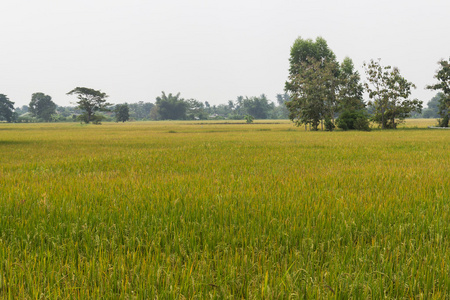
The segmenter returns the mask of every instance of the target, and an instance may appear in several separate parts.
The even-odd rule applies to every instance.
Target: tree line
[[[439,61],[439,69],[435,76],[437,83],[426,86],[427,89],[438,91],[435,97],[428,103],[428,107],[422,111],[422,101],[409,98],[415,85],[404,78],[397,67],[383,66],[380,60],[371,60],[363,65],[367,81],[361,82],[361,75],[356,71],[352,60],[347,56],[340,64],[323,38],[319,37],[315,40],[298,38],[291,47],[289,75],[285,85],[285,93],[276,95],[276,102],[272,102],[264,95],[248,97],[239,96],[225,104],[211,105],[208,101],[202,102],[195,99],[183,99],[182,95],[162,92],[161,96],[156,97],[155,103],[148,102],[126,103],[115,105],[107,102],[108,95],[102,91],[84,87],[77,87],[66,94],[77,97],[76,106],[72,107],[57,106],[49,95],[39,92],[32,94],[29,105],[15,108],[14,103],[5,94],[0,94],[0,121],[13,122],[41,122],[76,121],[99,124],[103,121],[124,122],[130,120],[192,120],[227,119],[246,120],[250,122],[254,119],[291,119],[297,126],[304,125],[312,130],[333,130],[337,127],[343,129],[369,130],[369,121],[377,123],[382,129],[389,128],[394,129],[408,117],[438,118],[439,126],[448,128],[450,108],[450,61],[443,60]],[[367,103],[363,98],[365,92],[370,99]]]
[[[369,120],[377,123],[382,129],[389,128],[394,129],[408,117],[417,116],[422,112],[422,101],[409,98],[415,85],[403,77],[397,67],[383,66],[380,60],[372,60],[368,63],[364,63],[366,81],[362,84],[360,75],[354,68],[352,60],[347,57],[339,64],[335,55],[323,38],[319,37],[315,40],[298,38],[291,47],[289,76],[284,88],[292,100],[286,103],[289,110],[289,117],[297,126],[304,125],[312,130],[324,129],[333,130],[336,126],[344,130],[350,129],[369,130]],[[435,76],[439,83],[425,87],[428,89],[440,91],[430,105],[427,111],[428,115],[436,114],[440,117],[439,126],[448,127],[450,102],[450,66],[448,61],[440,60],[440,68]],[[368,94],[369,99],[367,103],[363,100],[364,93]]]
[[[156,97],[155,103],[148,102],[126,103],[114,105],[107,102],[108,95],[102,91],[84,87],[77,87],[66,94],[77,97],[76,106],[57,106],[50,96],[40,92],[32,94],[30,103],[21,107],[14,108],[14,103],[8,99],[6,95],[0,95],[0,110],[0,121],[25,123],[34,122],[66,122],[70,121],[99,124],[103,121],[112,121],[123,122],[131,120],[188,120],[229,119],[244,120],[248,116],[259,119],[288,119],[288,113],[285,103],[290,100],[287,94],[278,94],[276,104],[268,99],[266,95],[250,97],[238,96],[235,101],[229,100],[227,104],[210,105],[208,101],[202,102],[195,99],[185,99],[181,97],[180,93],[176,94],[162,92],[161,96]]]

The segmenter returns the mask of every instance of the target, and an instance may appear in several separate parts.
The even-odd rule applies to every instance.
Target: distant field
[[[273,121],[251,124],[220,124],[216,122],[166,122],[106,123],[102,125],[58,124],[0,124],[0,299],[88,299],[93,298],[116,299],[265,299],[312,298],[355,299],[448,298],[450,294],[450,131],[426,129],[437,120],[408,120],[404,129],[366,132],[306,132],[287,121]]]

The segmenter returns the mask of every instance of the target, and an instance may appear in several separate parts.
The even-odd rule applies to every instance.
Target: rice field
[[[426,129],[436,120],[407,121],[399,130],[362,132],[306,132],[287,121],[249,124],[203,122],[149,122],[95,125],[65,124],[0,124],[0,299],[338,299],[441,299],[450,297],[450,131]]]

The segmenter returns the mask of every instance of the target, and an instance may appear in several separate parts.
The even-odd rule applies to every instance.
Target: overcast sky
[[[154,102],[162,91],[174,93],[180,92],[182,97],[218,104],[233,100],[238,96],[255,96],[264,93],[274,101],[276,93],[282,93],[287,76],[290,48],[297,37],[310,38],[323,37],[341,62],[346,55],[352,59],[364,79],[363,62],[380,58],[383,65],[397,66],[404,77],[418,86],[413,95],[426,103],[435,94],[423,88],[435,81],[433,77],[438,67],[437,60],[450,57],[450,0],[378,0],[374,1],[354,0],[345,1],[331,0],[280,0],[276,1],[262,0],[160,0],[0,0],[0,93],[5,94],[19,106],[29,103],[33,92],[42,92],[51,96],[58,105],[70,105],[77,99],[65,93],[78,86],[100,89],[108,94],[112,103]]]

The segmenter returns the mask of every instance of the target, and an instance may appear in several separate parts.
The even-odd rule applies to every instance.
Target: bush
[[[361,117],[358,117],[354,123],[355,130],[366,131],[370,131],[370,126],[368,118],[365,116]]]
[[[358,130],[369,131],[370,129],[368,118],[367,114],[363,111],[343,111],[340,115],[337,121],[338,128],[342,129],[343,130]]]
[[[438,119],[438,126],[441,127],[449,127],[449,117],[450,116],[446,115],[441,119]]]
[[[326,131],[333,131],[335,128],[335,126],[331,119],[332,118],[326,117],[325,118],[325,127]]]

